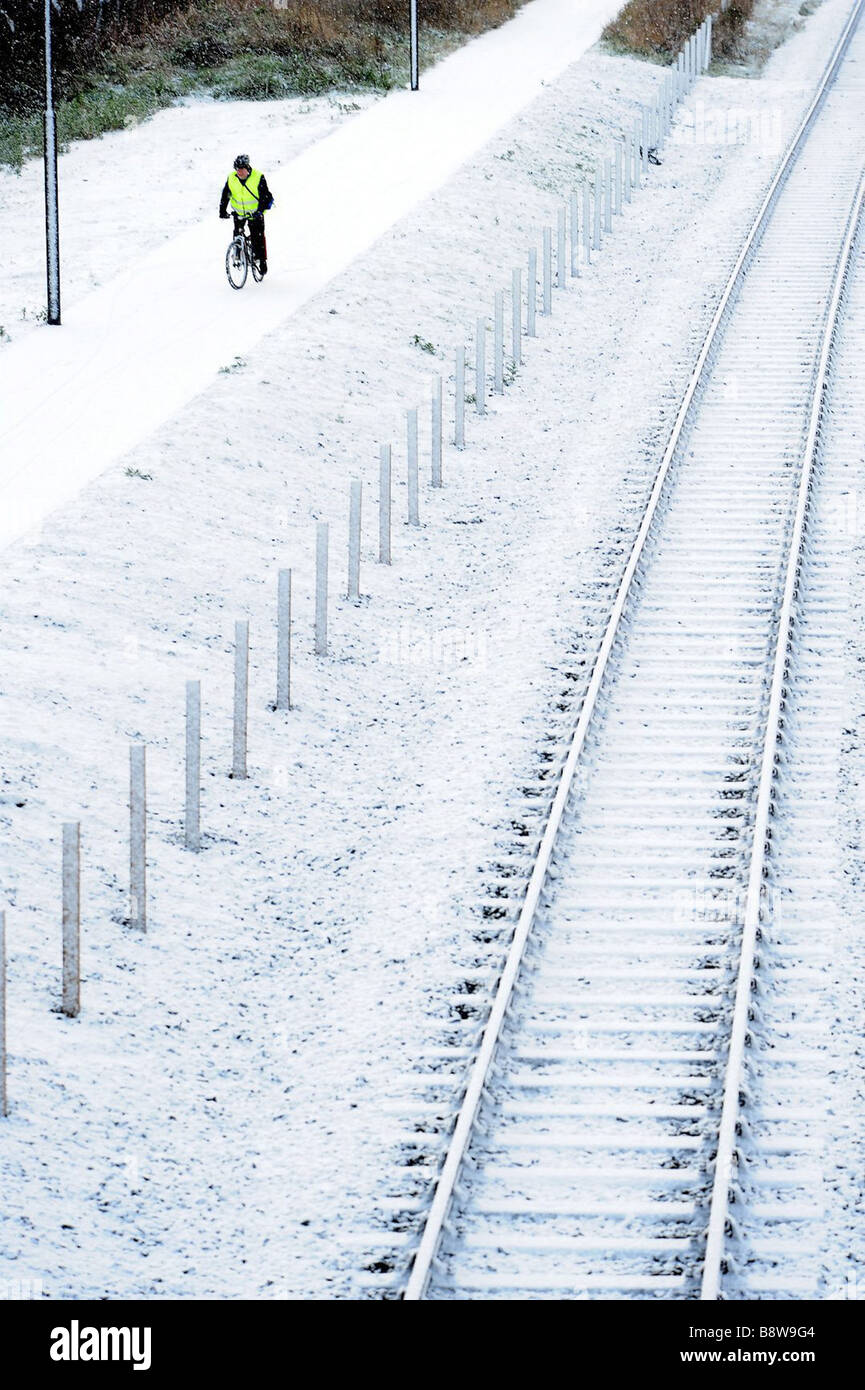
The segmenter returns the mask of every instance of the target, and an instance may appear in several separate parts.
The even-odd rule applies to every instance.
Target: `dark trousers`
[[[264,216],[262,212],[256,212],[248,215],[251,241],[251,248],[254,256],[261,261],[266,261],[267,255],[264,222]],[[235,236],[240,232],[243,218],[233,211]]]

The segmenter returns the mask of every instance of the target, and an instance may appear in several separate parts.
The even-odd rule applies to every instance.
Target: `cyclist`
[[[263,173],[253,168],[248,154],[240,154],[234,161],[233,169],[226,181],[221,194],[219,216],[227,220],[229,201],[233,212],[235,236],[241,231],[243,217],[248,217],[251,237],[251,250],[259,265],[262,275],[267,274],[267,254],[264,223],[264,212],[273,206],[274,200]]]

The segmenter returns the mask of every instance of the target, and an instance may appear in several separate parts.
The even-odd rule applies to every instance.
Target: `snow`
[[[445,449],[443,492],[422,488],[420,529],[404,525],[405,488],[396,487],[393,568],[374,564],[378,444],[395,440],[395,477],[404,472],[404,409],[428,401],[431,372],[443,372],[450,401],[452,356],[574,184],[659,82],[660,68],[588,48],[602,12],[581,6],[579,44],[562,22],[530,65],[535,86],[489,81],[491,51],[520,69],[533,16],[574,14],[573,7],[536,0],[517,21],[447,61],[469,63],[471,125],[454,117],[433,169],[368,169],[385,202],[374,221],[344,195],[335,224],[304,206],[304,225],[328,228],[320,246],[302,242],[290,180],[362,155],[357,130],[382,128],[409,104],[389,97],[342,124],[273,177],[281,211],[271,225],[274,277],[233,297],[220,273],[224,227],[193,222],[170,242],[152,222],[154,191],[133,162],[145,146],[158,161],[160,141],[144,127],[69,153],[124,189],[123,219],[148,231],[131,267],[89,294],[82,278],[62,330],[31,331],[0,349],[8,447],[26,461],[6,537],[44,516],[41,528],[0,556],[3,897],[9,908],[11,1113],[2,1128],[4,1179],[0,1281],[40,1280],[45,1297],[352,1297],[375,1246],[376,1204],[405,1185],[405,1146],[423,1127],[416,1082],[435,1047],[458,1051],[452,995],[492,966],[477,908],[490,867],[514,852],[514,834],[569,663],[587,656],[716,297],[777,159],[776,137],[739,145],[678,139],[620,222],[596,265],[556,298],[517,378],[482,423],[469,413],[467,450]],[[704,78],[694,96],[716,105],[776,112],[779,134],[792,131],[848,6],[828,0],[754,82]],[[84,851],[82,1016],[58,1017],[60,825],[80,817]],[[142,939],[125,928],[127,744],[148,741],[150,932]],[[204,704],[204,852],[192,857],[181,848],[183,682],[200,677]],[[229,780],[233,622],[251,619],[250,781]],[[276,570],[294,569],[296,709],[274,716]],[[311,655],[314,520],[331,520],[332,656]],[[344,601],[348,478],[364,479],[363,603]],[[176,116],[204,145],[219,109],[186,107],[158,118],[168,133]],[[257,112],[269,172],[294,115]],[[291,129],[292,151],[342,114],[322,103]],[[442,116],[457,96],[443,76],[418,95]],[[484,82],[499,114],[481,128],[476,93]],[[203,211],[215,181],[202,176],[192,201]],[[220,168],[238,140],[220,124]]]
[[[483,35],[431,70],[418,93],[398,90],[301,152],[272,180],[278,211],[267,218],[270,265],[267,294],[237,296],[223,278],[225,227],[211,216],[131,265],[66,315],[65,333],[30,336],[5,355],[0,396],[0,442],[5,458],[0,477],[8,502],[0,528],[0,543],[22,534],[200,392],[233,354],[242,353],[309,299],[409,209],[438,186],[553,77],[595,41],[619,1],[534,0],[508,26]],[[91,258],[102,222],[100,204],[64,254]],[[163,184],[184,176],[171,158],[174,143],[169,143],[152,187],[159,209]],[[231,163],[226,157],[211,178],[217,192]],[[97,181],[104,199],[107,170]]]
[[[821,1194],[824,1210],[820,1297],[835,1300],[865,1298],[865,1254],[861,1233],[862,1188],[865,1154],[860,1026],[848,1022],[861,1017],[861,984],[865,962],[861,925],[863,918],[862,830],[865,805],[865,767],[863,761],[863,574],[865,563],[861,480],[865,415],[859,367],[865,322],[865,287],[860,243],[848,285],[846,311],[836,343],[832,393],[825,428],[816,523],[799,659],[804,671],[792,716],[797,720],[797,754],[814,768],[806,801],[796,798],[801,789],[792,782],[785,809],[789,838],[786,867],[795,864],[795,889],[789,893],[786,920],[799,921],[801,954],[809,960],[814,921],[823,924],[822,978],[816,1003],[831,1042],[826,1054],[823,1098],[827,1101],[824,1132],[818,1135],[824,1157]]]

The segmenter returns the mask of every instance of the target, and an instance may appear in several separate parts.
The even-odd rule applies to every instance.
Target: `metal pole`
[[[596,163],[594,190],[594,214],[593,237],[593,246],[595,250],[600,250],[601,241],[602,182],[601,165]]]
[[[494,327],[494,387],[495,393],[501,395],[504,391],[504,314],[503,291],[499,290],[495,292]]]
[[[315,654],[319,656],[327,655],[328,649],[327,627],[328,585],[328,546],[329,528],[327,522],[316,522],[316,579],[315,602],[315,639],[314,646]]]
[[[76,1017],[80,1009],[80,823],[64,823],[62,830],[62,925],[63,947],[62,990],[62,1012],[70,1017]]]
[[[146,884],[146,749],[144,744],[130,744],[130,925],[143,931],[147,930]]]
[[[475,366],[476,410],[478,415],[485,415],[486,367],[486,318],[478,317],[476,321],[476,353]]]
[[[410,53],[411,91],[417,91],[419,87],[419,53],[417,0],[410,0]]]
[[[391,444],[382,444],[380,450],[379,532],[379,563],[391,565]]]
[[[579,226],[578,197],[576,192],[571,192],[569,200],[570,224],[570,272],[572,277],[580,277],[579,252]]]
[[[567,215],[566,208],[563,204],[558,210],[557,221],[556,287],[563,291],[567,286],[566,256],[566,223]]]
[[[348,585],[347,596],[349,600],[359,601],[360,597],[359,581],[360,576],[361,515],[362,501],[362,481],[354,478],[350,483],[349,553],[348,560]]]
[[[276,709],[287,710],[291,709],[291,611],[292,569],[282,569],[278,574],[277,617],[277,684]]]
[[[186,848],[193,851],[200,851],[200,748],[201,702],[199,681],[186,681],[186,776],[185,841]]]
[[[513,269],[512,274],[512,354],[515,367],[521,366],[522,358],[522,278],[520,269]]]
[[[61,321],[60,297],[59,230],[59,216],[56,120],[53,97],[53,70],[51,0],[44,0],[44,52],[45,74],[44,148],[48,314],[47,321],[50,325],[59,325]]]
[[[543,232],[543,313],[546,317],[552,313],[552,236],[550,227],[544,227]]]
[[[605,159],[604,164],[604,230],[608,235],[612,230],[612,164],[610,159]]]
[[[623,158],[623,153],[621,143],[617,141],[614,148],[615,164],[613,209],[614,215],[620,215],[622,211]]]
[[[536,311],[537,289],[537,255],[536,248],[531,248],[528,255],[527,306],[527,323],[526,332],[528,337],[536,337]]]
[[[5,912],[0,912],[0,1116],[8,1116],[7,1068],[6,1023],[6,927]]]
[[[408,523],[414,525],[419,525],[418,463],[418,417],[417,408],[406,411],[407,421],[407,481]]]
[[[590,191],[587,179],[582,186],[583,200],[583,235],[584,257],[586,265],[591,264],[591,216]]]
[[[233,731],[233,757],[232,776],[236,779],[247,779],[248,678],[249,624],[247,620],[235,622],[234,704]]]
[[[442,408],[443,386],[441,375],[436,375],[433,379],[431,410],[431,486],[442,488]]]
[[[455,368],[455,426],[454,439],[455,447],[460,448],[464,447],[465,441],[465,347],[461,346],[456,349]]]

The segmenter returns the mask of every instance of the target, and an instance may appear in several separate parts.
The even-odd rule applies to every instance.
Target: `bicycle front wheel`
[[[242,289],[246,281],[248,272],[248,262],[243,236],[238,236],[233,239],[229,245],[226,255],[226,273],[229,282],[233,289]]]

